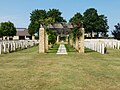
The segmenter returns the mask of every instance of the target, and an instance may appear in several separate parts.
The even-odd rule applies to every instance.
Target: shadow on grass
[[[85,48],[85,53],[89,53],[94,52],[96,51],[90,50],[92,49]]]

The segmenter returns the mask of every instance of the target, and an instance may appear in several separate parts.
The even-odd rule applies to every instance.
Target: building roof
[[[28,33],[28,29],[24,28],[16,28],[17,31],[16,36],[32,36]]]

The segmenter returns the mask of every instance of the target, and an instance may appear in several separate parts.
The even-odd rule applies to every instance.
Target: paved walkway
[[[56,54],[67,54],[67,52],[64,44],[60,44],[60,45]]]

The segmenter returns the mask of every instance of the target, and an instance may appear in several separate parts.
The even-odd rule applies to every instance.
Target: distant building
[[[28,33],[28,29],[24,28],[16,28],[17,32],[16,31],[16,36],[13,37],[13,40],[31,40],[32,38],[32,36]]]

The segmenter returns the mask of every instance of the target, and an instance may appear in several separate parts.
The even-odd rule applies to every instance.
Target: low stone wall
[[[0,54],[8,53],[16,51],[19,49],[26,49],[30,47],[32,47],[38,44],[38,41],[36,40],[32,41],[34,40],[21,40],[17,41],[0,41]]]
[[[103,54],[107,53],[107,48],[120,49],[120,41],[113,39],[85,39],[84,42],[84,46],[87,48],[91,49],[100,53]]]

